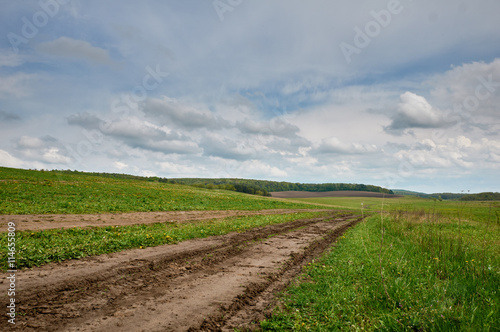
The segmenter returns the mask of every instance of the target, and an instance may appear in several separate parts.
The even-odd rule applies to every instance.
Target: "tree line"
[[[389,194],[394,194],[391,190],[377,186],[361,184],[335,183],[324,183],[320,184],[302,183],[282,182],[262,180],[221,178],[217,179],[187,178],[177,178],[175,179],[164,179],[162,182],[176,183],[211,189],[223,189],[265,196],[270,196],[270,192],[291,191],[307,191],[316,192],[339,191],[363,191],[384,193]]]
[[[322,184],[282,182],[274,181],[248,179],[226,178],[164,178],[155,176],[151,177],[146,177],[126,174],[116,173],[84,172],[66,170],[62,170],[58,172],[66,173],[107,177],[111,178],[135,180],[187,185],[200,188],[229,190],[244,193],[263,196],[271,196],[270,192],[291,191],[305,191],[316,192],[339,191],[361,191],[376,192],[390,194],[394,194],[393,191],[382,187],[372,185],[345,183],[322,183]]]
[[[472,194],[467,194],[460,198],[460,200],[465,201],[500,201],[500,193],[496,192],[482,192],[484,193]]]

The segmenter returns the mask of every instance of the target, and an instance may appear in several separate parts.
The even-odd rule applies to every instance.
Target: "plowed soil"
[[[360,216],[332,211],[329,216],[286,223],[215,237],[185,241],[178,244],[129,251],[55,264],[17,272],[16,300],[18,313],[14,330],[37,331],[231,331],[235,328],[250,329],[258,327],[258,322],[268,315],[276,304],[276,293],[286,287],[308,262],[328,248],[347,229],[361,220]],[[5,317],[0,322],[0,330],[6,331],[12,328]],[[3,308],[6,308],[6,292],[1,294]],[[2,279],[2,287],[8,281]]]
[[[8,222],[15,222],[17,231],[31,230],[35,231],[60,228],[112,226],[124,226],[138,224],[147,224],[163,222],[174,222],[178,223],[223,218],[235,216],[258,215],[281,214],[299,212],[305,212],[324,211],[322,210],[278,209],[270,209],[272,210],[248,211],[235,210],[207,211],[184,211],[150,212],[115,213],[95,214],[57,214],[35,215],[0,215],[0,229],[7,229]]]
[[[284,191],[282,192],[271,192],[272,197],[279,198],[306,198],[329,197],[363,197],[386,198],[399,198],[403,196],[373,192],[359,191],[337,191],[319,192],[297,191]]]

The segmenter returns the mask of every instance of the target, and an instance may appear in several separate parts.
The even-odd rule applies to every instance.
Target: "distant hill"
[[[271,197],[282,198],[307,198],[330,197],[364,197],[387,198],[397,198],[402,196],[384,193],[377,192],[357,191],[337,191],[321,192],[299,191],[285,191],[281,192],[271,192]]]
[[[395,195],[412,196],[421,197],[425,197],[429,195],[425,193],[412,191],[400,189],[392,189]]]
[[[392,189],[395,195],[412,196],[421,197],[421,198],[449,200],[475,201],[485,201],[500,200],[500,193],[494,192],[486,192],[475,194],[451,193],[438,193],[428,194],[419,192],[411,191],[400,189]]]
[[[460,198],[460,200],[465,201],[500,201],[500,193],[496,192],[482,192],[484,193],[472,194],[467,194]]]
[[[459,200],[465,194],[455,193],[435,193],[429,194],[425,193],[406,190],[400,189],[392,189],[392,190],[396,195],[411,196],[419,197],[423,198],[432,199],[453,200]]]
[[[95,177],[96,176],[115,179],[166,183],[187,185],[200,188],[211,189],[220,189],[264,196],[271,196],[270,192],[293,191],[325,192],[332,191],[360,191],[393,194],[391,190],[377,186],[361,184],[331,183],[314,184],[306,183],[296,183],[249,179],[227,178],[164,178],[155,176],[151,177],[138,176],[126,174],[116,173],[86,172],[67,170],[54,170],[55,173],[63,174]]]
[[[270,196],[269,192],[298,191],[318,192],[339,191],[360,191],[393,194],[391,190],[377,186],[361,184],[333,183],[312,184],[308,183],[297,183],[247,179],[227,178],[175,178],[173,179],[168,179],[168,182],[173,183],[177,183],[196,186],[234,186],[238,192],[239,191],[239,187],[262,192],[267,196]]]

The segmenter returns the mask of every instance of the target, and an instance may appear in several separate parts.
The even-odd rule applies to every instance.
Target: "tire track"
[[[20,295],[17,299],[21,316],[17,317],[16,328],[25,330],[50,331],[147,331],[219,330],[243,325],[266,314],[261,308],[268,308],[272,303],[275,291],[284,288],[306,261],[319,254],[333,242],[339,234],[359,220],[355,215],[336,213],[324,217],[290,222],[212,238],[186,241],[176,245],[169,245],[108,255],[105,259],[98,257],[19,272]],[[0,327],[8,323],[2,320]]]

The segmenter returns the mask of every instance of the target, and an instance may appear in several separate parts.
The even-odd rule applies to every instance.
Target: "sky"
[[[367,1],[309,0],[236,0],[136,1],[60,0],[16,1],[0,0],[0,166],[30,169],[65,169],[165,177],[224,177],[312,183],[336,182],[360,183],[425,192],[500,191],[500,0],[375,0]]]

